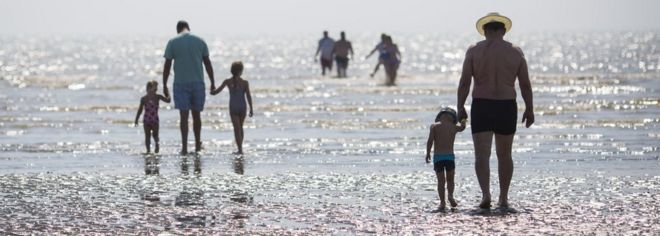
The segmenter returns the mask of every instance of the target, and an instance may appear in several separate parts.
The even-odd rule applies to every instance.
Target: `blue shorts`
[[[176,109],[181,110],[203,111],[204,106],[205,102],[205,84],[202,82],[190,82],[188,83],[174,83],[173,88],[173,98]]]
[[[454,154],[434,154],[433,159],[435,173],[436,172],[453,171],[455,168],[455,158]]]

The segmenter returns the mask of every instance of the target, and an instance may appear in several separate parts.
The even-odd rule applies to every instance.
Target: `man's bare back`
[[[465,63],[471,63],[470,65],[474,79],[474,88],[472,94],[473,98],[481,98],[499,100],[503,100],[516,99],[515,82],[521,71],[527,71],[527,65],[523,53],[519,48],[504,40],[500,39],[494,39],[490,40],[484,40],[469,48],[467,53],[468,59]]]
[[[350,51],[351,55],[352,53],[352,46],[350,41],[344,40],[339,40],[335,42],[334,48],[333,52],[334,50],[335,55],[343,57],[348,57]]]

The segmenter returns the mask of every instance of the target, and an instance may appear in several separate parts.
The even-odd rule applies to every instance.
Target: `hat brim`
[[[511,31],[510,30],[512,25],[512,21],[507,17],[500,15],[488,15],[481,18],[476,22],[476,26],[477,30],[481,35],[485,35],[485,33],[483,27],[485,24],[493,22],[500,22],[504,24],[505,26],[505,32]]]

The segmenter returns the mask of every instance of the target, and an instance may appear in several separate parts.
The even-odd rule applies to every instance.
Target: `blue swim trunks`
[[[455,168],[455,158],[454,154],[434,154],[433,157],[434,169],[436,172],[453,171]]]
[[[187,82],[185,83],[174,83],[173,88],[173,98],[176,109],[182,110],[203,111],[204,106],[205,102],[205,86],[204,82]]]

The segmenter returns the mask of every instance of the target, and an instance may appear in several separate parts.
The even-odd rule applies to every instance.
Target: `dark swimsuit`
[[[145,113],[143,117],[143,124],[146,126],[156,127],[159,123],[158,110],[158,102],[157,98],[155,99],[151,99],[145,98],[146,100],[144,107]]]
[[[489,99],[475,98],[472,100],[471,111],[471,124],[472,134],[487,131],[491,131],[497,134],[508,135],[516,133],[517,108],[517,104],[515,100],[497,100]]]
[[[229,87],[229,92],[230,96],[229,103],[229,107],[230,115],[232,115],[245,116],[246,114],[247,107],[245,95],[246,91],[246,89],[241,89],[236,83],[233,87]]]

